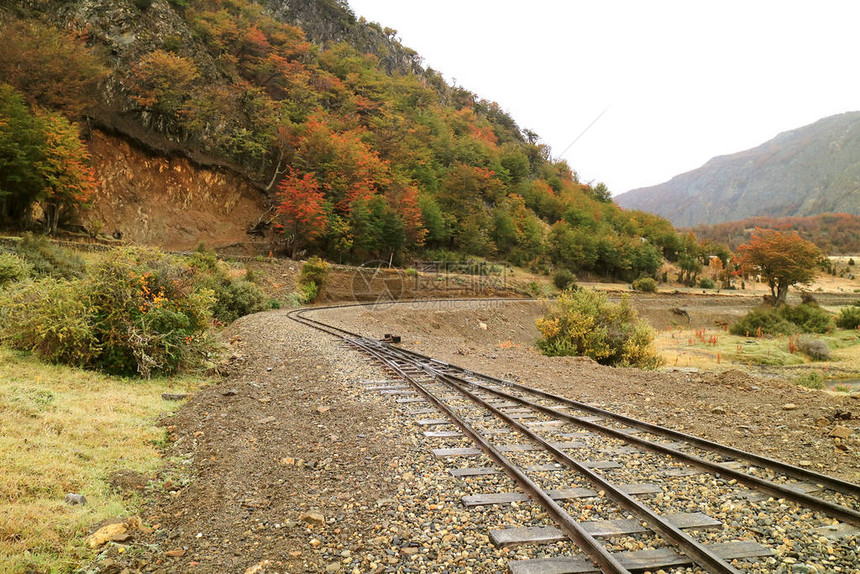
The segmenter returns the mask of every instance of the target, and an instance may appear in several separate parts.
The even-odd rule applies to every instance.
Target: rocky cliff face
[[[366,21],[362,18],[357,19],[345,0],[269,0],[266,4],[269,11],[278,19],[303,29],[310,40],[319,44],[326,44],[344,41],[356,47],[360,52],[373,54],[379,58],[382,69],[390,73],[422,73],[421,59],[416,52],[400,44],[395,37],[395,31]]]
[[[260,191],[235,174],[215,168],[203,168],[182,157],[169,157],[153,155],[135,147],[126,140],[95,131],[89,145],[100,182],[90,208],[82,214],[83,223],[89,229],[101,228],[102,232],[109,234],[119,231],[125,240],[137,243],[162,246],[171,250],[191,250],[202,240],[211,248],[245,254],[255,254],[268,247],[255,244],[255,238],[248,235],[247,230],[256,224],[266,209],[265,197]]]

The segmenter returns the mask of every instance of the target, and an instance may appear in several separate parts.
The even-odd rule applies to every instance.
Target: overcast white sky
[[[860,1],[782,0],[348,0],[356,15],[395,29],[403,44],[419,52],[425,64],[483,98],[498,102],[521,126],[537,132],[557,157],[603,110],[607,111],[563,156],[584,181],[604,181],[614,194],[659,183],[704,164],[708,159],[757,146],[781,132],[797,128],[833,114],[860,109],[860,76],[858,72]]]

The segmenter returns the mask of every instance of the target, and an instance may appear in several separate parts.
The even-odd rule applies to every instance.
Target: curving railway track
[[[621,415],[509,381],[476,372],[324,323],[307,316],[317,308],[290,312],[291,319],[334,336],[371,357],[391,374],[391,380],[368,384],[368,390],[392,394],[400,405],[410,408],[425,436],[440,441],[434,455],[450,462],[450,473],[469,494],[462,496],[463,505],[480,508],[536,502],[544,509],[547,519],[538,524],[491,531],[490,538],[495,545],[544,544],[565,540],[573,541],[565,555],[509,562],[509,572],[523,574],[653,571],[732,573],[737,572],[860,572],[860,485]],[[502,473],[511,478],[518,488],[505,492],[486,492],[482,479]],[[788,526],[779,519],[783,516],[801,517],[803,526]],[[819,541],[794,548],[793,540]]]

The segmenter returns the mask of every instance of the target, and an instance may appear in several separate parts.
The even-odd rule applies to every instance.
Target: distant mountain
[[[825,118],[805,127],[783,133],[758,147],[734,154],[714,158],[698,169],[679,175],[660,185],[636,189],[615,197],[615,201],[624,209],[638,209],[667,217],[674,225],[686,227],[701,224],[713,224],[759,216],[775,217],[808,216],[832,212],[838,212],[860,215],[860,112],[850,112]]]

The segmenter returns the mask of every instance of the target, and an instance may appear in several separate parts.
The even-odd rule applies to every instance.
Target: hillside
[[[456,259],[473,256],[507,260],[540,271],[556,267],[626,279],[654,273],[663,254],[676,254],[679,240],[668,221],[645,213],[621,211],[611,200],[606,186],[586,184],[532,132],[521,129],[500,105],[444,81],[439,73],[422,67],[420,56],[399,43],[394,30],[358,18],[343,0],[40,0],[16,0],[0,6],[0,30],[6,40],[0,50],[0,123],[0,160],[11,168],[0,176],[0,226],[22,228],[43,225],[48,232],[76,221],[94,235],[100,230],[140,242],[185,249],[202,239],[215,248],[291,255],[318,254],[340,262],[379,260],[407,263],[415,258]],[[59,150],[53,132],[60,131],[68,145]],[[78,129],[87,149],[72,140]],[[47,168],[43,158],[59,155]]]
[[[751,233],[756,227],[798,232],[800,237],[815,244],[829,255],[855,255],[860,253],[860,217],[841,213],[802,217],[792,217],[780,218],[758,217],[712,225],[697,225],[691,228],[699,240],[726,244],[731,250],[736,252],[739,246],[749,241]]]
[[[860,215],[860,112],[851,112],[825,118],[805,127],[783,133],[758,147],[731,155],[716,157],[700,168],[677,176],[664,184],[633,190],[615,197],[616,202],[624,208],[639,209],[667,217],[674,225],[687,227],[699,224],[714,224],[757,216],[776,217],[798,217],[837,212]]]

